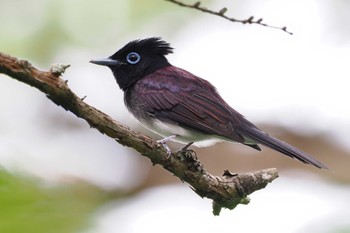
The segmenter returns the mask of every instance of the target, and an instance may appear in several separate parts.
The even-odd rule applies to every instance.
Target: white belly
[[[218,142],[223,141],[229,141],[231,140],[215,135],[202,134],[198,132],[189,130],[173,124],[165,123],[159,120],[154,120],[151,122],[141,122],[145,127],[154,132],[162,136],[163,137],[167,137],[173,135],[177,135],[173,140],[173,141],[181,143],[186,144],[190,142],[194,142],[193,146],[194,145],[198,147],[205,147],[210,146]]]

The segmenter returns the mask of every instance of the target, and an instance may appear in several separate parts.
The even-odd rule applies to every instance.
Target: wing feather
[[[235,124],[239,125],[239,119],[245,121],[244,117],[230,108],[228,104],[222,99],[211,84],[205,80],[201,79],[186,71],[176,68],[176,70],[172,69],[167,71],[161,70],[147,76],[135,84],[134,89],[137,93],[139,100],[150,112],[150,114],[163,121],[170,123],[177,124],[181,126],[192,130],[196,130],[206,134],[218,135],[239,142],[244,143],[244,138],[234,131]]]

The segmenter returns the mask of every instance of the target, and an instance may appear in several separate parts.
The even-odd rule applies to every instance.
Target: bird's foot
[[[161,144],[166,151],[168,155],[167,160],[171,155],[172,151],[171,150],[166,143],[169,141],[170,141],[176,137],[178,135],[172,135],[170,136],[169,136],[159,140],[157,140],[157,143]]]

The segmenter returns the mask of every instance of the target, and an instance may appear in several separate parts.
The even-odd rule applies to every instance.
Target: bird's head
[[[131,41],[111,56],[105,59],[101,59],[91,60],[90,62],[95,64],[107,66],[111,69],[114,75],[119,86],[122,90],[126,90],[138,80],[149,74],[170,64],[164,56],[172,52],[173,48],[166,42],[159,37],[153,37],[144,39]]]

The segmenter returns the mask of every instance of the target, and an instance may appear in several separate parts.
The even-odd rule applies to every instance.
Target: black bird
[[[327,168],[323,164],[304,152],[263,132],[239,113],[228,105],[217,92],[214,86],[204,79],[200,78],[185,70],[171,65],[165,56],[173,51],[170,44],[158,37],[131,41],[118,51],[106,59],[92,60],[92,63],[109,67],[112,71],[119,86],[124,92],[124,101],[129,111],[146,127],[164,137],[160,142],[164,143],[169,140],[185,143],[193,142],[198,146],[204,146],[212,144],[218,141],[236,141],[260,151],[258,144],[261,144],[296,159],[319,168]]]

